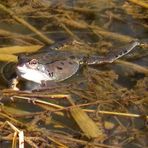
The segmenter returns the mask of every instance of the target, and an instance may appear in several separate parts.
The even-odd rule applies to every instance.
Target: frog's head
[[[30,59],[26,56],[24,55],[22,55],[18,57],[18,63],[16,67],[16,72],[19,77],[24,79],[27,80],[32,81],[38,83],[42,84],[41,83],[41,81],[51,80],[50,79],[50,78],[46,69],[44,65],[39,63],[37,59]]]

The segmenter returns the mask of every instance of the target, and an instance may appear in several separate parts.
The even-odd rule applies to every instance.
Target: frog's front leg
[[[93,56],[88,58],[87,61],[87,62],[89,65],[96,64],[111,63],[123,56],[127,54],[137,46],[141,45],[140,44],[140,41],[139,40],[135,40],[131,42],[126,45],[115,50],[108,53],[105,57]]]
[[[10,88],[14,90],[19,90],[19,87],[18,89],[17,85],[19,82],[19,77],[17,75],[17,77],[12,79],[10,83]]]

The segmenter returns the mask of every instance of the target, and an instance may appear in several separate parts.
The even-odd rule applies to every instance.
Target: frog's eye
[[[32,68],[30,69],[34,69],[38,67],[38,60],[37,59],[33,59],[27,63],[27,67]]]
[[[29,62],[30,65],[34,65],[38,64],[38,60],[37,59],[33,59],[30,61]]]

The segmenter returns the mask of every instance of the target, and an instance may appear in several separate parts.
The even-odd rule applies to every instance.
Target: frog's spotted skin
[[[75,55],[70,52],[62,51],[58,51],[51,49],[47,54],[47,52],[43,54],[39,55],[29,58],[22,56],[19,58],[19,62],[16,68],[17,75],[22,78],[28,80],[41,84],[43,80],[44,81],[62,81],[70,77],[75,74],[78,70],[79,69],[79,65],[82,64],[87,63],[88,65],[97,64],[108,63],[112,63],[112,62],[128,53],[137,46],[141,43],[137,40],[131,42],[123,47],[109,53],[104,57],[98,56],[93,56],[87,57],[84,55]],[[57,60],[49,60],[49,57],[54,57],[55,55],[56,59]],[[64,46],[63,42],[61,46]],[[52,49],[54,46],[53,44]]]
[[[78,61],[76,61],[68,59],[69,60],[56,61],[48,65],[48,72],[50,77],[55,81],[62,81],[70,77],[75,74],[78,70],[79,69],[79,65]]]
[[[16,69],[17,75],[24,79],[28,80],[41,84],[43,80],[44,81],[62,81],[70,77],[76,73],[78,71],[79,67],[79,63],[77,61],[71,60],[70,59],[66,60],[56,61],[52,63],[44,65],[39,63],[38,62],[36,59],[32,59],[32,60],[23,64],[19,65],[18,65]],[[36,61],[36,63],[33,62]]]
[[[127,54],[137,46],[141,45],[139,44],[141,43],[137,40],[135,40],[126,45],[115,50],[108,53],[105,57],[93,56],[89,58],[88,58],[87,62],[89,65],[98,64],[107,63],[111,63],[123,56]]]

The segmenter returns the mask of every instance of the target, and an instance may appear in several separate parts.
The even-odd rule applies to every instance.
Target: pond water
[[[29,146],[45,147],[61,145],[72,147],[87,147],[87,141],[89,146],[94,144],[96,147],[100,144],[104,144],[104,147],[146,147],[147,143],[146,139],[147,101],[148,96],[147,92],[148,88],[147,67],[148,66],[147,41],[145,44],[136,48],[118,61],[110,64],[105,64],[89,66],[86,64],[82,65],[76,74],[64,81],[60,82],[53,86],[49,86],[48,90],[30,92],[25,95],[21,92],[3,97],[2,102],[5,108],[6,112],[2,109],[2,113],[4,113],[34,129],[18,126],[19,129],[23,129],[27,134],[28,140],[24,142]],[[11,9],[15,14],[30,24],[52,41],[56,43],[72,37],[79,42],[75,44],[68,44],[57,50],[69,52],[73,52],[79,56],[83,54],[87,56],[95,55],[104,56],[110,51],[128,44],[132,39],[147,40],[148,35],[147,26],[146,8],[138,3],[134,5],[132,2],[112,0],[76,0],[64,1],[52,0],[30,1],[17,2],[0,3]],[[21,46],[30,46],[37,45],[44,46],[37,52],[42,53],[44,57],[50,50],[49,42],[37,32],[22,23],[17,23],[14,16],[11,17],[0,9],[0,16],[1,20],[0,27],[0,56],[4,56],[2,51],[2,47]],[[34,103],[33,98],[40,99],[47,102],[64,107],[72,107],[70,101],[64,98],[56,99],[49,99],[46,94],[70,94],[76,105],[81,105],[88,110],[87,114],[95,123],[104,130],[107,137],[101,141],[89,139],[86,134],[76,120],[72,113],[65,110],[58,113],[54,111],[61,108],[48,107],[49,109],[42,104]],[[0,82],[1,94],[9,86],[11,79],[16,76],[16,62],[13,62],[1,60],[0,67]],[[4,133],[1,141],[2,147],[9,147],[12,140],[10,129],[7,132],[4,128],[0,128],[0,132]],[[121,112],[141,115],[141,118],[135,118],[132,116],[121,116]],[[23,82],[18,85],[22,90],[30,85],[33,82]],[[119,115],[109,114],[105,115],[98,112],[102,110],[119,113]],[[51,132],[53,139],[47,139],[43,130],[47,130],[47,135]],[[2,117],[0,120],[0,125],[10,118]],[[49,58],[52,60],[59,58],[56,53]],[[13,51],[11,50],[4,55],[7,57]],[[39,137],[39,140],[30,138],[31,136],[35,138]],[[19,96],[12,101],[13,96]],[[9,120],[14,124],[17,125],[13,120]],[[26,101],[31,96],[30,102]],[[108,124],[113,125],[110,129]],[[19,55],[21,51],[14,55]],[[39,57],[37,53],[34,57]],[[10,136],[10,139],[5,136]]]

